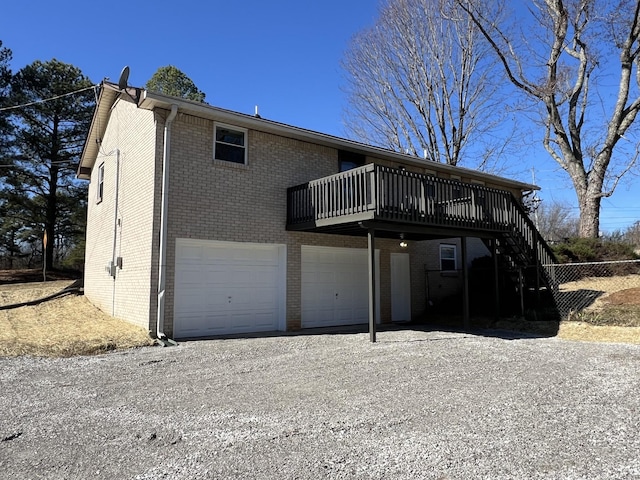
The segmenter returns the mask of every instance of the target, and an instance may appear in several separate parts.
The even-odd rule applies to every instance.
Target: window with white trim
[[[102,202],[104,193],[104,182],[105,166],[103,162],[98,168],[98,178],[96,198],[96,203],[98,203]]]
[[[247,164],[247,150],[246,146],[247,130],[242,128],[216,123],[214,126],[214,159],[240,164]]]
[[[457,271],[457,249],[456,245],[448,244],[440,244],[440,263],[441,271]]]

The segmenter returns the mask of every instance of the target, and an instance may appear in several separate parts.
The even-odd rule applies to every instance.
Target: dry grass
[[[565,339],[586,341],[617,342],[640,344],[640,275],[627,275],[627,276],[584,278],[579,281],[563,284],[561,290],[570,291],[583,289],[604,292],[594,303],[584,310],[571,315],[569,320],[561,323],[558,336]]]
[[[18,356],[23,355],[60,357],[95,354],[113,350],[150,345],[154,343],[145,330],[109,316],[105,314],[95,307],[83,296],[71,294],[33,306],[25,306],[8,310],[0,310],[0,356]],[[0,305],[8,305],[37,299],[58,292],[72,283],[71,281],[56,281],[54,282],[7,285],[0,286]]]
[[[607,293],[612,293],[624,289],[640,287],[640,275],[629,275],[625,276],[601,277],[592,277],[584,278],[578,281],[564,283],[560,286],[561,291],[573,291],[582,289],[603,291]]]
[[[612,343],[625,343],[640,344],[640,327],[601,326],[594,325],[581,322],[568,321],[560,323],[560,328],[558,333],[558,337],[563,339],[579,341],[603,342]]]

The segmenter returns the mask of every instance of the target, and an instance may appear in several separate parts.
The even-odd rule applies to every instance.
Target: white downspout
[[[172,123],[177,114],[178,108],[175,104],[171,106],[171,111],[165,122],[164,133],[164,144],[162,166],[162,182],[161,201],[160,224],[159,257],[158,284],[158,294],[157,315],[156,336],[157,340],[161,341],[162,345],[166,345],[167,338],[163,331],[165,312],[166,265],[167,247],[167,235],[168,229],[167,225],[168,195],[168,191],[169,177],[168,172],[170,156],[170,147],[171,129]]]
[[[115,151],[110,152],[109,155],[116,154],[116,163],[115,186],[115,196],[114,203],[115,201],[114,214],[114,226],[112,252],[112,258],[110,266],[110,274],[113,278],[112,297],[112,316],[115,317],[116,278],[116,269],[117,237],[118,230],[119,198],[119,181],[120,159],[120,150],[115,148]]]

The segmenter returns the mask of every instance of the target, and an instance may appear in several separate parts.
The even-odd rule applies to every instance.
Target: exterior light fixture
[[[401,233],[400,236],[400,240],[401,238],[400,244],[399,244],[401,248],[406,248],[408,245],[404,238],[404,233]]]

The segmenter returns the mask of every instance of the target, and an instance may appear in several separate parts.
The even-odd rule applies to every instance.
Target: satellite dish
[[[125,66],[122,70],[119,78],[118,85],[121,90],[122,90],[126,89],[128,85],[128,81],[130,70],[128,66]]]

